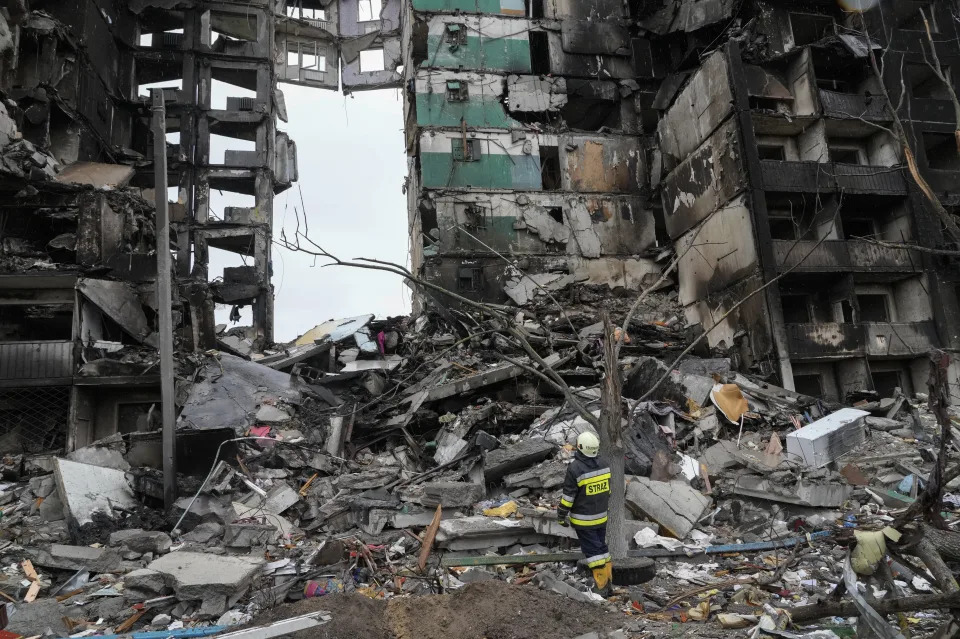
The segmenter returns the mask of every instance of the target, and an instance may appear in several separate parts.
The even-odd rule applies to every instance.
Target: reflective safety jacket
[[[581,527],[598,526],[607,523],[607,507],[610,494],[610,469],[601,457],[588,457],[577,450],[573,460],[568,466],[563,486],[563,493],[557,515],[562,518],[568,514],[572,525]]]

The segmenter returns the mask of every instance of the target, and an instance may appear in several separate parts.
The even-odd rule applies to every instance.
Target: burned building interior
[[[905,0],[322,0],[6,0],[0,13],[0,454],[66,454],[111,437],[125,441],[142,467],[161,468],[161,310],[171,307],[177,368],[178,465],[203,477],[218,445],[254,431],[265,418],[264,388],[347,432],[333,385],[374,371],[388,373],[399,367],[400,321],[357,318],[322,325],[285,345],[274,334],[273,256],[278,247],[273,200],[301,179],[323,180],[298,163],[283,91],[285,83],[314,89],[317,101],[335,93],[390,90],[402,96],[406,210],[411,274],[436,288],[415,287],[413,327],[420,316],[464,308],[457,298],[523,313],[531,307],[592,299],[630,301],[646,290],[671,297],[681,319],[664,327],[657,349],[704,336],[698,354],[731,360],[731,370],[828,403],[872,393],[881,398],[926,392],[930,351],[960,347],[960,173],[960,3]],[[421,455],[407,427],[424,398],[412,401],[383,420]],[[220,376],[235,378],[231,403],[200,405]],[[165,170],[156,163],[155,98],[165,111]],[[158,251],[171,255],[172,297],[160,299]],[[157,183],[164,183],[171,234],[158,233]],[[357,354],[344,361],[333,346],[340,334],[357,338]],[[211,272],[215,251],[242,257],[244,265]],[[215,320],[215,309],[229,308],[248,325],[226,329]],[[960,367],[950,364],[950,387],[960,395]],[[310,226],[322,230],[324,210],[316,210]],[[465,337],[452,331],[445,347]]]

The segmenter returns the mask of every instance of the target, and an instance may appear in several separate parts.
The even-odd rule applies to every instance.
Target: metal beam
[[[166,113],[163,89],[151,89],[152,96],[156,225],[157,259],[157,282],[160,358],[163,474],[164,480],[164,503],[167,510],[172,509],[177,496],[175,419],[175,384],[173,362],[173,343],[171,278],[170,225],[168,210],[166,138]]]

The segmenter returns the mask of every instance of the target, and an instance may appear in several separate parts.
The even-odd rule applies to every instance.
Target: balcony
[[[789,355],[793,359],[803,360],[816,359],[841,359],[853,357],[907,357],[924,355],[939,343],[933,320],[909,323],[874,322],[855,324],[851,323],[785,324]]]
[[[0,383],[15,382],[19,385],[29,386],[33,382],[42,381],[48,383],[59,381],[68,383],[72,378],[74,371],[74,345],[72,341],[38,341],[34,342],[18,342],[0,343]]]
[[[915,122],[921,122],[956,125],[956,114],[953,103],[949,100],[945,100],[924,98],[912,98],[909,103],[909,110],[903,109],[900,116]]]
[[[887,248],[866,242],[851,240],[827,240],[817,246],[815,241],[773,240],[773,246],[777,267],[780,272],[793,268],[793,272],[802,273],[833,272],[837,271],[910,273],[922,271],[920,256],[907,249]]]
[[[855,194],[859,193],[901,196],[907,195],[907,187],[901,167],[886,167],[824,162],[761,160],[763,188],[768,191],[819,193],[841,189],[849,193]]]
[[[887,108],[887,100],[882,96],[868,96],[856,94],[843,93],[820,89],[819,96],[825,117],[840,119],[862,119],[874,122],[891,122],[892,118]]]

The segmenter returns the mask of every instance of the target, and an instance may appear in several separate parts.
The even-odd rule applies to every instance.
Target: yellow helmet
[[[598,437],[593,432],[587,431],[580,434],[577,439],[577,449],[588,457],[596,457],[599,451],[600,443]]]

